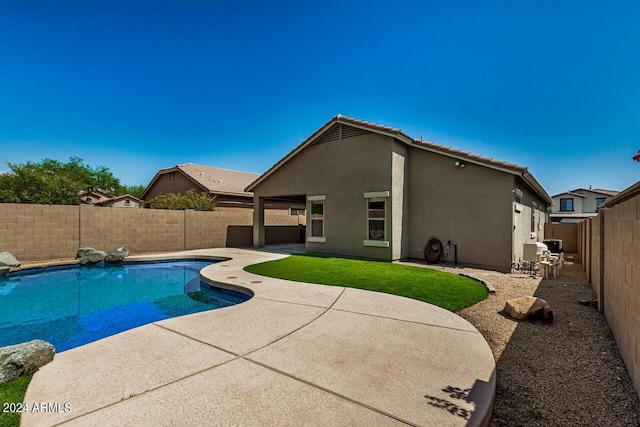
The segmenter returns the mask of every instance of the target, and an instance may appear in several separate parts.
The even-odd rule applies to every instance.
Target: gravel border
[[[470,322],[483,334],[493,352],[497,369],[497,382],[495,404],[490,426],[561,426],[578,425],[601,426],[639,426],[640,401],[603,314],[591,305],[583,305],[578,302],[595,299],[595,294],[580,266],[569,257],[561,278],[542,279],[524,274],[508,274],[468,268],[433,267],[418,263],[404,263],[469,275],[492,285],[496,291],[485,300],[457,313]],[[531,295],[546,299],[554,311],[554,323],[538,321],[516,321],[501,313],[507,299]]]

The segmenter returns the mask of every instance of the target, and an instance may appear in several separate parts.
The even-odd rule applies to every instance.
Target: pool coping
[[[253,294],[252,298],[238,305],[156,322],[55,355],[54,361],[35,374],[25,396],[25,402],[70,403],[71,411],[24,412],[21,425],[32,426],[64,424],[77,425],[126,424],[247,425],[273,424],[280,425],[372,425],[488,425],[495,395],[495,362],[486,341],[472,325],[455,314],[429,304],[392,295],[340,287],[300,283],[254,275],[243,270],[246,265],[282,258],[289,255],[256,250],[222,248],[136,256],[129,259],[144,261],[191,258],[222,260],[201,270],[201,278],[211,285]]]

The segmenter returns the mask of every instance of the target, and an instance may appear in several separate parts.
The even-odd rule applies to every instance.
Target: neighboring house
[[[413,138],[398,129],[338,115],[330,120],[245,189],[254,193],[254,246],[264,246],[264,203],[268,198],[286,197],[307,204],[307,226],[306,249],[311,252],[384,260],[393,260],[424,257],[425,245],[434,236],[445,246],[452,241],[448,262],[454,260],[453,242],[457,244],[458,262],[508,272],[513,262],[522,258],[523,244],[542,240],[547,207],[552,203],[551,198],[524,166],[499,161]]]
[[[214,198],[217,209],[227,210],[246,209],[253,209],[253,193],[245,191],[245,187],[258,178],[259,174],[237,171],[191,163],[187,163],[160,170],[154,177],[141,196],[143,200],[148,201],[159,194],[174,193],[184,193],[192,189],[201,192],[207,192]],[[296,215],[304,213],[304,203],[286,200],[269,200],[267,209],[280,210],[284,213]]]
[[[570,191],[552,196],[553,202],[553,206],[550,216],[551,222],[578,223],[584,219],[597,216],[597,208],[609,198],[618,194],[618,191],[588,188],[590,189],[579,188]]]
[[[98,202],[110,199],[111,195],[103,191],[99,190],[94,190],[89,193],[85,191],[81,191],[79,194],[79,199],[80,203],[85,204],[94,204]]]
[[[144,202],[140,199],[133,196],[129,194],[124,194],[126,195],[117,196],[104,200],[99,201],[94,203],[95,206],[111,207],[124,208],[140,208],[144,207]]]

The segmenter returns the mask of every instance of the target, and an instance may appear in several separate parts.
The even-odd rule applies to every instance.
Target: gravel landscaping
[[[524,274],[508,274],[465,268],[436,267],[443,270],[467,274],[490,283],[497,291],[482,302],[457,313],[474,325],[485,337],[495,357],[497,368],[497,385],[494,411],[490,426],[559,426],[578,425],[601,426],[637,426],[640,402],[603,314],[593,307],[578,302],[596,298],[579,264],[569,258],[561,278],[543,280]],[[533,295],[544,299],[551,304],[555,317],[553,323],[538,321],[515,321],[501,313],[506,300],[528,295]]]

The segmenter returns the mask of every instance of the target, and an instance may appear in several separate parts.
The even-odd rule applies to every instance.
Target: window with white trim
[[[574,209],[573,200],[574,202],[573,198],[561,198],[560,201],[560,211],[573,211]]]
[[[307,240],[310,242],[318,242],[323,243],[326,241],[325,234],[324,208],[326,197],[327,196],[322,195],[318,196],[308,196],[310,219],[309,235]]]
[[[383,247],[389,247],[389,242],[388,240],[389,234],[386,211],[388,203],[389,191],[383,191],[381,192],[374,192],[364,193],[367,205],[367,233],[366,240],[363,241],[364,246]]]
[[[385,199],[379,198],[368,198],[368,205],[367,217],[368,225],[368,240],[385,241],[385,236],[386,221],[385,216],[385,207],[386,203]]]

